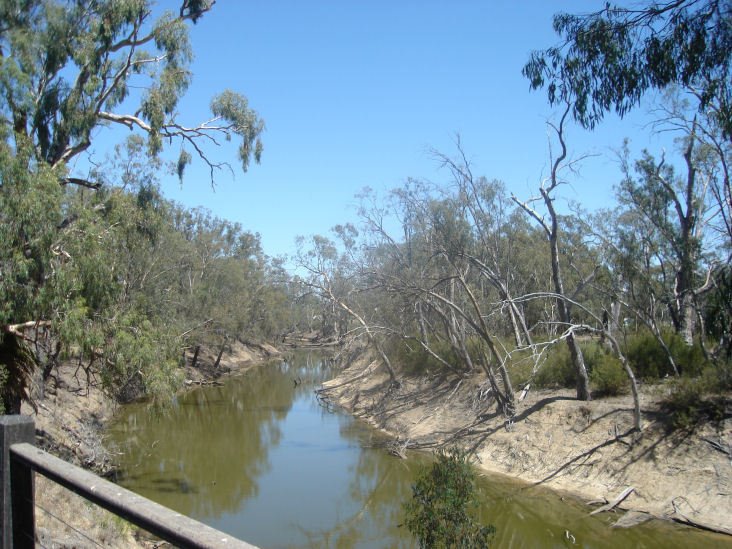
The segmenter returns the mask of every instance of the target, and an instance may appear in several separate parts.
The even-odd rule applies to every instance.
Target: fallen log
[[[645,512],[631,510],[626,513],[619,519],[610,526],[613,528],[630,528],[653,519],[654,516]]]
[[[707,523],[701,520],[690,518],[688,514],[684,512],[680,508],[680,504],[686,501],[683,495],[672,499],[673,512],[666,517],[675,522],[692,526],[696,528],[723,534],[732,535],[732,528],[721,525]]]
[[[216,380],[195,380],[187,379],[183,382],[188,386],[196,385],[203,386],[219,386],[223,385],[223,382]]]
[[[624,490],[620,495],[611,502],[596,509],[590,513],[591,516],[602,512],[612,510],[631,494],[635,490],[634,487],[629,487]]]

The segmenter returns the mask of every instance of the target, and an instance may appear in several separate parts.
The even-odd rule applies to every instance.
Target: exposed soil
[[[78,372],[75,363],[62,363],[44,384],[36,382],[33,392],[36,410],[24,402],[22,412],[34,418],[36,429],[36,445],[68,461],[94,471],[103,476],[112,472],[114,467],[114,454],[103,445],[103,427],[112,417],[118,405],[105,395],[95,378],[88,383],[83,372]],[[119,519],[36,474],[36,506],[37,536],[42,546],[58,548],[71,547],[78,548],[97,547],[96,542],[108,547],[152,546],[153,542]],[[201,348],[195,369],[190,366],[191,356],[187,356],[188,363],[184,372],[185,386],[220,383],[222,377],[242,373],[259,363],[279,356],[279,351],[270,345],[243,344],[236,341],[223,355],[218,367],[214,367],[217,354],[215,350]]]
[[[399,386],[392,385],[378,362],[362,357],[351,363],[336,379],[324,384],[323,397],[396,437],[395,452],[405,448],[428,448],[457,442],[474,450],[478,465],[485,470],[575,494],[598,505],[613,500],[631,486],[634,490],[617,507],[635,512],[626,516],[626,522],[649,515],[732,534],[732,423],[728,409],[721,423],[699,425],[691,431],[669,432],[659,404],[668,389],[664,386],[642,387],[641,401],[644,429],[640,437],[632,435],[632,400],[630,396],[599,399],[589,402],[576,401],[571,391],[531,391],[520,403],[512,424],[497,411],[481,373],[461,380],[441,377],[404,379]]]
[[[395,448],[431,448],[457,441],[474,449],[480,468],[571,493],[596,502],[612,501],[627,488],[635,489],[617,507],[631,511],[621,520],[629,523],[652,515],[732,534],[732,460],[729,453],[732,442],[732,426],[728,414],[720,424],[702,424],[692,431],[671,433],[666,428],[659,406],[665,387],[642,387],[643,435],[637,441],[629,432],[632,422],[632,402],[629,396],[577,402],[570,391],[531,391],[520,404],[513,424],[507,424],[503,415],[497,413],[481,374],[460,380],[441,377],[403,379],[399,387],[391,386],[379,365],[363,356],[351,358],[350,365],[335,379],[325,384],[326,395],[330,400],[395,437]],[[114,456],[102,444],[102,430],[117,408],[93,381],[89,386],[72,364],[62,364],[45,385],[35,387],[37,411],[24,404],[23,412],[32,416],[36,423],[38,445],[65,459],[104,474],[113,470]],[[39,477],[36,487],[38,505],[74,526],[66,529],[45,511],[37,511],[38,536],[47,547],[90,547],[94,545],[78,532],[112,547],[149,546],[153,544],[121,521]],[[215,369],[216,350],[201,349],[196,368],[185,367],[186,385],[218,383],[221,377],[241,373],[261,362],[280,355],[274,347],[234,344]]]

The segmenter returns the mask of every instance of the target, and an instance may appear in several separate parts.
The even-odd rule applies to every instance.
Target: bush
[[[709,396],[720,388],[716,383],[714,371],[707,370],[703,376],[695,378],[682,377],[672,380],[670,393],[662,403],[662,408],[666,414],[670,429],[681,429],[688,430],[705,421],[720,422],[724,419],[728,402],[724,396]]]
[[[508,363],[507,368],[510,373],[512,382],[515,387],[521,387],[532,380],[532,376],[534,364],[534,359],[532,351],[527,349],[519,351],[514,350]]]
[[[436,460],[431,467],[423,470],[412,489],[413,495],[412,500],[404,504],[407,517],[405,523],[410,532],[418,539],[421,548],[479,548],[488,547],[496,529],[491,525],[483,526],[475,522],[468,512],[469,508],[477,505],[475,493],[475,477],[472,467],[468,462],[466,453],[456,448],[438,451]]]
[[[535,385],[540,388],[576,387],[576,374],[571,362],[569,351],[565,343],[562,342],[549,349],[546,361],[541,367],[534,378]]]
[[[393,357],[393,362],[399,365],[400,369],[407,375],[418,376],[428,374],[434,371],[444,370],[445,366],[428,353],[418,342],[412,341],[407,343],[400,340],[394,340],[387,352]],[[433,351],[458,369],[462,366],[458,361],[456,354],[447,342],[435,342],[433,345]]]
[[[666,352],[653,334],[646,330],[631,335],[627,340],[624,346],[624,353],[636,375],[642,379],[655,379],[674,374]],[[672,332],[664,332],[661,337],[668,348],[681,374],[699,375],[708,363],[699,344],[688,346],[679,335]]]
[[[629,382],[626,372],[625,372],[619,359],[605,353],[603,353],[596,357],[590,372],[590,380],[594,389],[594,393],[599,396],[615,396],[627,393]]]
[[[691,347],[685,343],[682,337],[676,334],[671,334],[668,338],[664,335],[664,339],[669,347],[679,370],[679,374],[690,376],[699,376],[710,364],[704,356],[704,352],[700,345],[696,340]]]

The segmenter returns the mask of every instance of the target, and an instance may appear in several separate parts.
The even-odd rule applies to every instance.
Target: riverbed
[[[296,353],[285,361],[263,364],[227,381],[224,386],[197,388],[178,397],[171,407],[161,411],[140,403],[123,408],[108,430],[109,441],[118,448],[121,467],[119,482],[135,492],[260,547],[415,547],[414,541],[403,526],[402,504],[411,496],[411,486],[418,471],[429,464],[429,455],[413,452],[403,461],[383,450],[384,436],[364,423],[318,402],[313,390],[334,374],[332,362],[316,354]],[[478,486],[481,504],[477,517],[496,526],[495,547],[685,547],[731,547],[728,538],[655,520],[630,529],[609,528],[619,515],[589,516],[589,509],[576,499],[498,476],[481,476]]]

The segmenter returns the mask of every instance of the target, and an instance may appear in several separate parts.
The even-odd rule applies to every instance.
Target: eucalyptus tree
[[[570,297],[571,293],[565,287],[565,278],[561,267],[560,244],[562,240],[560,216],[555,207],[555,193],[560,186],[567,183],[562,174],[567,169],[572,169],[572,161],[569,161],[565,136],[565,123],[571,109],[567,106],[557,126],[550,123],[556,134],[560,148],[559,154],[551,159],[551,170],[547,179],[542,182],[539,188],[539,196],[523,201],[512,195],[513,200],[538,224],[545,234],[550,253],[553,293],[558,312],[558,318],[563,331],[560,337],[565,340],[569,351],[577,382],[576,389],[578,400],[591,400],[591,395],[588,374],[582,351],[576,337],[574,321],[572,316],[573,302]],[[548,219],[533,206],[537,203],[542,204]]]
[[[360,215],[366,233],[370,235],[371,247],[379,251],[380,263],[369,263],[369,275],[373,285],[392,297],[392,303],[400,303],[404,318],[412,320],[391,326],[394,333],[407,344],[416,343],[423,352],[442,366],[462,377],[482,368],[499,405],[510,419],[515,409],[512,384],[506,365],[506,353],[488,319],[495,313],[493,304],[482,295],[480,271],[471,259],[476,257],[474,236],[464,201],[448,192],[438,193],[426,183],[412,180],[403,187],[392,192],[389,210],[392,217],[401,221],[406,243],[391,235],[383,221],[383,206],[361,208]]]
[[[554,18],[554,29],[561,39],[557,45],[532,53],[523,70],[533,89],[545,87],[550,104],[561,106],[569,102],[573,117],[584,127],[593,128],[610,109],[622,116],[639,103],[642,96],[650,90],[662,90],[671,85],[679,85],[696,93],[700,100],[698,106],[700,112],[708,111],[710,106],[726,140],[732,140],[732,93],[730,69],[732,58],[732,4],[727,0],[670,0],[661,2],[651,1],[626,7],[606,3],[601,10],[584,14],[558,13]]]
[[[101,226],[92,222],[95,212],[81,211],[71,216],[64,202],[67,188],[99,189],[102,183],[94,177],[69,170],[72,161],[92,148],[101,128],[116,125],[143,136],[147,153],[155,159],[167,142],[179,142],[181,152],[175,168],[181,176],[194,155],[209,167],[212,181],[216,170],[228,165],[211,157],[209,146],[221,138],[237,138],[240,166],[246,171],[251,160],[260,161],[262,122],[243,96],[227,89],[211,100],[211,119],[198,123],[185,123],[178,112],[178,102],[190,84],[192,51],[188,36],[188,25],[197,22],[213,8],[214,0],[180,0],[177,10],[156,14],[151,0],[106,0],[90,3],[59,0],[11,0],[0,4],[0,206],[0,250],[1,353],[9,381],[3,398],[7,412],[17,412],[26,385],[24,372],[32,370],[32,355],[22,349],[28,344],[27,329],[51,328],[69,344],[83,333],[69,320],[99,317],[114,299],[119,280],[108,266],[97,260],[98,244],[108,242]],[[121,331],[104,332],[85,348],[91,356],[112,356],[101,349],[112,349],[118,336],[140,352],[155,346],[135,343],[128,335],[142,333],[131,320]]]
[[[505,310],[516,346],[521,346],[531,343],[531,336],[522,307],[513,298],[515,288],[522,283],[517,276],[520,268],[515,258],[521,253],[516,247],[515,231],[520,229],[521,219],[513,215],[510,199],[502,182],[475,176],[458,139],[457,145],[458,158],[454,159],[440,153],[435,154],[443,166],[449,170],[454,188],[456,210],[460,212],[470,227],[473,242],[470,248],[463,247],[460,253],[470,262],[477,271],[481,286],[486,285],[495,289],[502,306],[500,310]]]
[[[319,235],[313,236],[306,240],[303,236],[298,238],[297,266],[307,272],[307,277],[303,279],[304,284],[317,293],[323,302],[346,314],[355,322],[358,331],[365,336],[369,344],[377,353],[393,384],[398,383],[396,372],[384,347],[383,340],[385,329],[373,321],[377,309],[369,299],[360,300],[358,295],[366,289],[361,285],[365,280],[355,261],[354,250],[350,245],[355,245],[355,228],[349,226],[339,228],[338,233],[345,238],[347,249],[341,252],[332,240]]]
[[[225,166],[207,156],[203,143],[221,137],[240,138],[239,157],[244,170],[252,157],[259,159],[262,148],[259,138],[263,124],[242,95],[226,90],[211,100],[212,119],[190,126],[179,120],[178,103],[191,81],[190,63],[193,55],[188,36],[187,22],[195,23],[213,8],[215,0],[180,0],[177,12],[169,11],[155,16],[153,3],[148,0],[107,0],[91,3],[63,1],[15,0],[4,3],[0,15],[0,92],[3,102],[0,111],[4,124],[13,131],[8,137],[17,149],[31,143],[36,159],[58,169],[92,146],[94,130],[103,125],[119,125],[145,134],[150,153],[160,153],[164,141],[177,140],[190,149],[213,170]],[[89,183],[59,172],[61,183],[85,184]],[[183,166],[189,162],[191,154],[186,152],[180,161]]]
[[[621,312],[639,320],[651,332],[668,359],[670,373],[678,376],[679,370],[673,355],[663,336],[663,319],[669,295],[668,274],[664,269],[669,267],[658,260],[660,244],[654,231],[637,210],[618,207],[614,213],[605,212],[606,215],[614,215],[619,223],[609,232],[604,222],[600,225],[612,251],[608,260],[611,273],[611,288],[605,290],[613,296],[612,317],[608,319],[607,329],[612,333],[617,332]]]
[[[652,267],[658,277],[661,301],[666,307],[676,332],[691,346],[695,334],[704,342],[701,309],[705,297],[714,290],[714,271],[729,265],[732,240],[729,222],[732,203],[729,198],[729,164],[732,159],[729,143],[722,138],[717,119],[708,113],[696,113],[690,106],[690,95],[683,96],[677,91],[666,96],[656,112],[658,118],[656,125],[659,130],[674,132],[676,136],[678,161],[665,151],[658,157],[645,150],[639,159],[631,162],[627,149],[621,159],[623,177],[618,190],[618,198],[629,215],[635,214],[640,230],[638,236],[645,234],[654,248]],[[634,235],[628,234],[625,242],[632,240]]]
[[[632,209],[640,214],[640,222],[651,226],[644,233],[648,235],[647,240],[654,245],[653,263],[646,264],[656,270],[662,282],[663,291],[661,298],[671,317],[675,329],[690,346],[695,333],[696,316],[695,303],[696,286],[700,283],[698,273],[701,257],[701,235],[706,207],[706,197],[699,194],[695,169],[691,156],[692,150],[691,142],[685,154],[686,162],[686,176],[682,182],[678,177],[673,167],[663,158],[656,160],[647,150],[641,159],[635,162],[634,174],[628,165],[624,167],[625,177],[620,186],[620,198]]]

